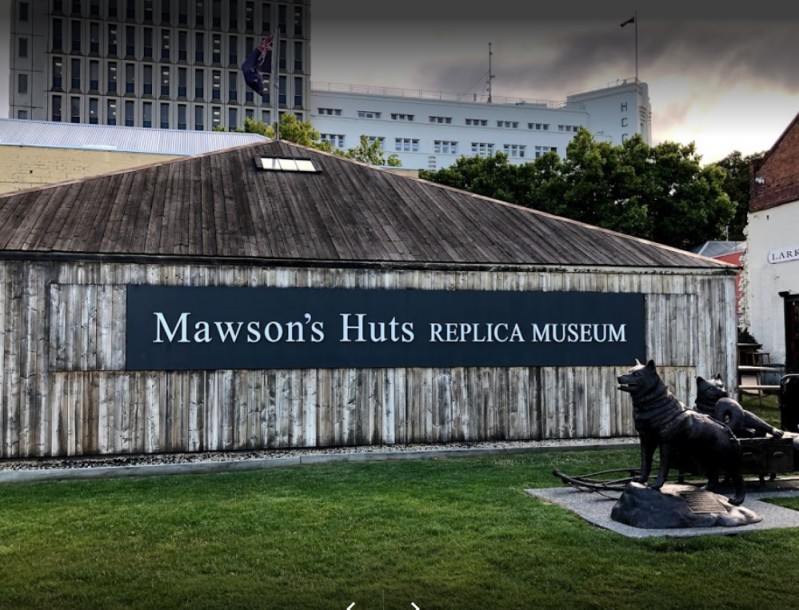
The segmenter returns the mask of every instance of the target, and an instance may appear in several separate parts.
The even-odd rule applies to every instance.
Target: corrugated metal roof
[[[64,254],[122,257],[176,257],[206,261],[222,259],[253,260],[263,264],[296,264],[427,266],[526,266],[531,265],[696,268],[723,270],[733,267],[695,254],[391,172],[332,155],[282,142],[271,142],[197,156],[0,197],[0,255],[45,257]],[[264,157],[310,158],[318,172],[283,172],[258,170],[257,161]]]
[[[248,144],[269,141],[264,136],[250,133],[174,130],[54,122],[13,119],[0,119],[0,145],[29,146],[97,150],[191,156]]]

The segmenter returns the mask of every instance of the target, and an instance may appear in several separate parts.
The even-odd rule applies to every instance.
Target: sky
[[[620,0],[585,2],[502,0],[467,2],[463,0],[407,0],[380,2],[373,0],[313,0],[311,7],[313,81],[414,89],[464,94],[485,94],[491,48],[492,95],[523,99],[565,100],[568,94],[607,86],[636,75],[636,56],[639,79],[648,84],[652,113],[652,145],[667,141],[695,145],[703,163],[717,162],[735,150],[747,156],[769,150],[799,112],[799,4],[790,0],[761,0],[744,3],[675,0],[639,5]],[[637,24],[619,25],[637,14]]]

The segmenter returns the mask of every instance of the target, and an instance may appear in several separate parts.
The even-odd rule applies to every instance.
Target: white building
[[[785,363],[786,372],[799,373],[799,114],[760,162],[753,164],[753,180],[747,227],[747,252],[745,256],[745,279],[746,309],[744,323],[752,335],[769,355],[772,363]]]
[[[563,155],[569,142],[580,127],[588,129],[597,140],[617,145],[634,134],[640,134],[647,143],[651,138],[651,111],[647,84],[631,79],[600,89],[569,95],[565,101],[530,100],[493,97],[490,103],[484,95],[464,99],[459,95],[416,90],[353,86],[312,82],[310,118],[323,139],[344,150],[358,146],[361,136],[380,141],[386,154],[397,154],[404,168],[434,170],[449,166],[460,156],[489,156],[503,151],[513,163],[528,162],[551,150]]]

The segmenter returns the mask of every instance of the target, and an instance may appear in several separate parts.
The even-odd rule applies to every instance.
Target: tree
[[[333,152],[333,147],[329,142],[321,140],[321,135],[309,121],[302,121],[292,114],[286,113],[281,116],[279,127],[280,139],[303,146],[314,148],[327,152]],[[277,135],[273,126],[246,116],[244,123],[244,131],[248,133],[257,133],[266,137],[274,139]]]
[[[745,239],[744,230],[746,225],[750,195],[750,178],[749,169],[752,162],[764,156],[764,152],[756,153],[744,156],[738,151],[734,151],[721,160],[713,164],[726,172],[722,187],[729,197],[735,209],[735,213],[726,232],[727,239],[738,241]]]
[[[723,188],[724,172],[717,167],[701,167],[693,144],[688,146],[667,142],[652,148],[637,135],[618,146],[596,142],[587,130],[581,128],[569,144],[563,160],[554,153],[542,156],[531,163],[513,166],[501,152],[493,157],[460,157],[453,166],[435,172],[421,171],[420,177],[447,185],[559,215],[627,234],[685,249],[722,236],[735,210]]]
[[[397,155],[392,153],[386,160],[380,141],[376,139],[370,143],[366,135],[361,135],[359,145],[346,151],[343,155],[348,158],[372,165],[379,166],[385,166],[400,167],[401,163]]]

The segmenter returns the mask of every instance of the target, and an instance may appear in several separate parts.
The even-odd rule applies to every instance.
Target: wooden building
[[[268,142],[0,196],[0,457],[179,452],[349,445],[618,436],[634,434],[629,397],[616,389],[616,376],[640,359],[653,358],[673,393],[692,404],[696,375],[721,374],[734,381],[736,364],[735,267],[703,257],[281,142]]]

